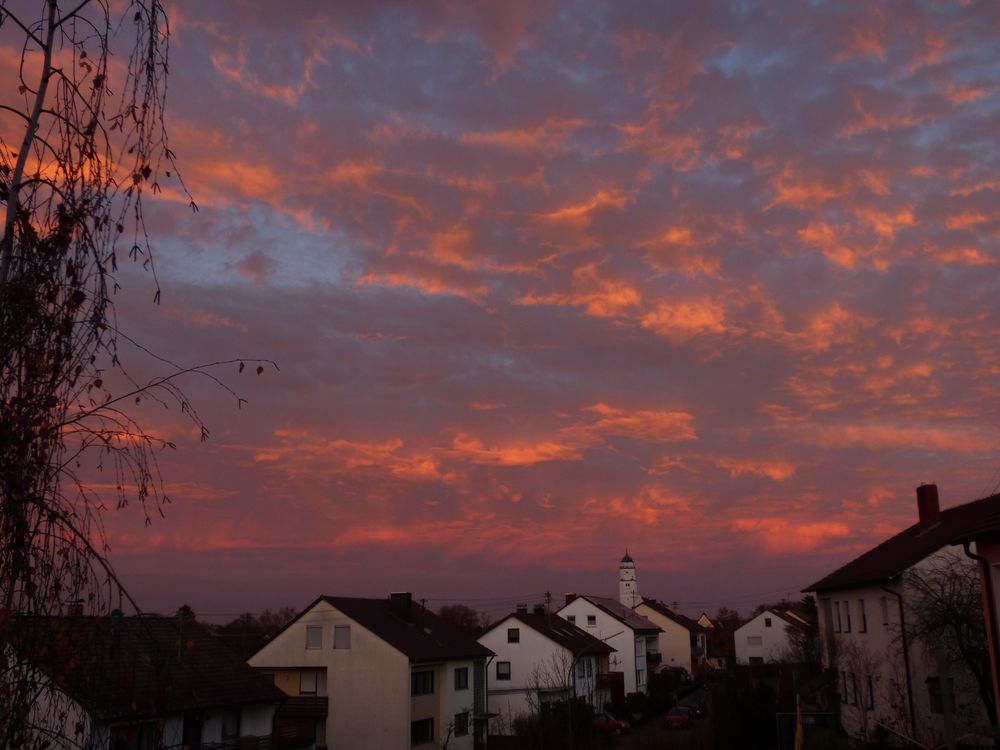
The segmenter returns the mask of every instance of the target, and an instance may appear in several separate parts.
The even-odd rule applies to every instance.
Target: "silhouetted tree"
[[[457,604],[453,605],[442,605],[438,611],[438,615],[447,622],[475,637],[480,635],[491,625],[489,617],[464,604]]]
[[[29,619],[68,612],[107,613],[112,608],[137,610],[107,562],[100,515],[102,507],[136,504],[148,523],[167,500],[157,468],[156,451],[173,445],[143,430],[128,408],[145,399],[179,406],[207,438],[207,430],[177,384],[178,375],[205,369],[178,367],[161,360],[170,371],[146,383],[133,380],[119,359],[119,343],[133,342],[118,329],[113,306],[116,264],[124,255],[149,270],[159,300],[144,218],[144,197],[170,179],[181,196],[187,193],[177,174],[163,122],[168,61],[168,23],[160,0],[96,0],[0,2],[0,44],[20,50],[19,87],[0,106],[0,429],[0,748],[31,748],[82,742],[44,712],[37,698],[45,679],[29,667],[44,644],[32,640]],[[112,47],[126,47],[122,65],[111,65]],[[98,483],[89,472],[104,472]]]

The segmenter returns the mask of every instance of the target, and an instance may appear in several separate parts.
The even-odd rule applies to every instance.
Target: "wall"
[[[604,641],[616,650],[609,658],[610,671],[623,673],[625,693],[636,692],[636,647],[634,631],[619,620],[611,616],[582,597],[578,597],[560,610],[557,614],[567,619],[571,615],[576,617],[576,625],[598,639]],[[594,615],[597,623],[593,626],[587,625],[587,615]],[[645,659],[642,653],[642,668],[645,668]]]
[[[572,665],[572,654],[546,637],[512,617],[507,617],[478,639],[481,644],[496,654],[487,671],[488,711],[501,714],[490,725],[491,734],[508,734],[512,732],[512,723],[517,716],[535,714],[539,702],[537,688],[569,688],[571,684],[569,672]],[[504,661],[511,663],[511,680],[498,680],[496,678],[497,663]],[[517,643],[507,643],[508,628],[519,628],[521,640]]]
[[[734,632],[734,641],[737,664],[745,665],[750,663],[750,658],[762,658],[764,663],[775,663],[786,659],[789,654],[790,642],[786,629],[787,625],[786,621],[770,611],[766,611],[746,623]],[[752,638],[760,638],[760,645],[751,645],[748,640]],[[770,626],[766,625],[769,620]]]
[[[643,603],[638,605],[635,609],[637,613],[647,618],[662,629],[658,639],[658,650],[662,657],[662,664],[667,666],[682,667],[690,673],[692,669],[691,654],[691,634],[687,628]]]
[[[328,710],[326,737],[328,750],[350,750],[361,748],[402,750],[409,747],[410,727],[410,664],[406,656],[324,601],[320,601],[249,660],[252,666],[268,671],[284,668],[307,667],[325,670],[327,678]],[[333,628],[337,625],[351,626],[350,649],[333,649]],[[306,626],[322,626],[322,648],[306,649]]]

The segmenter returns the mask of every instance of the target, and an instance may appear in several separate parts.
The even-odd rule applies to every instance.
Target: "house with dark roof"
[[[698,623],[657,600],[643,597],[634,609],[640,615],[648,619],[661,629],[658,640],[659,665],[653,663],[654,659],[648,659],[648,667],[655,672],[656,666],[669,667],[680,667],[692,674],[694,664],[700,663],[705,657],[707,652],[706,629]]]
[[[1000,495],[941,510],[936,485],[922,485],[917,488],[917,522],[804,589],[816,593],[824,665],[837,671],[841,723],[852,737],[861,740],[885,731],[908,737],[928,747],[952,740],[991,736],[990,724],[982,695],[971,671],[950,657],[942,644],[916,634],[927,631],[929,580],[936,586],[950,575],[977,576],[976,552],[966,543],[992,519],[1000,525]]]
[[[151,747],[170,748],[209,746],[218,747],[271,748],[273,718],[285,695],[248,666],[240,657],[192,619],[149,615],[125,617],[118,611],[106,616],[68,616],[37,618],[16,623],[14,642],[17,655],[31,663],[29,672],[38,682],[38,699],[34,708],[36,724],[42,732],[54,720],[59,722],[59,731],[70,728],[74,746],[105,750],[128,750]]]
[[[762,664],[776,663],[794,659],[793,636],[795,632],[804,633],[816,627],[793,610],[782,610],[769,608],[749,620],[734,631],[734,641],[735,661],[737,665]]]
[[[618,600],[607,597],[566,593],[566,604],[556,613],[616,650],[609,658],[609,675],[620,674],[621,690],[626,694],[634,692],[648,692],[648,672],[650,663],[660,663],[658,637],[661,629],[655,624]]]
[[[530,614],[526,607],[519,607],[517,611],[503,618],[478,638],[479,643],[497,655],[487,675],[488,709],[492,717],[490,734],[511,734],[517,717],[534,715],[543,703],[580,697],[597,710],[611,698],[609,691],[603,687],[600,678],[608,672],[609,655],[615,651],[610,645],[559,616],[537,606]]]
[[[250,665],[269,676],[289,697],[289,704],[296,708],[295,724],[281,727],[301,742],[332,750],[399,750],[420,746],[475,750],[485,746],[486,664],[493,652],[414,601],[409,593],[398,593],[383,599],[319,596],[249,660]]]

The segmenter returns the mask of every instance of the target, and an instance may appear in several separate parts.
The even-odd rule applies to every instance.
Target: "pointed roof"
[[[575,598],[584,599],[621,622],[634,631],[644,633],[653,633],[662,632],[661,628],[648,619],[640,615],[616,599],[589,595],[580,595]]]
[[[1000,528],[1000,494],[978,500],[941,511],[939,521],[930,526],[916,523],[809,586],[802,591],[824,591],[884,584],[894,579],[908,568],[944,547],[973,538],[984,529]]]
[[[574,655],[611,653],[616,650],[605,642],[593,636],[574,624],[555,614],[539,614],[513,613],[504,618],[491,628],[489,632],[503,625],[513,619],[536,631],[555,643],[570,651]]]
[[[655,599],[643,598],[639,604],[644,604],[657,613],[664,616],[680,625],[693,633],[705,632],[707,629],[699,623],[692,619],[667,607],[665,604]]]
[[[630,563],[634,564],[634,560],[631,557],[627,550],[626,551],[626,552],[622,559],[621,558],[621,563]]]

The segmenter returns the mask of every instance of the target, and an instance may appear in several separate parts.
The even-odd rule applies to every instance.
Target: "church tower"
[[[626,550],[626,553],[620,562],[619,597],[621,603],[627,607],[632,608],[642,601],[637,588],[636,571],[634,562]]]

